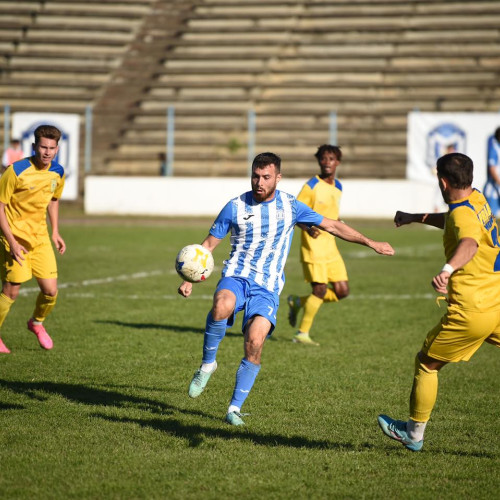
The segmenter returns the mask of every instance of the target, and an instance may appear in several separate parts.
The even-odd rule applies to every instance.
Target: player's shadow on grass
[[[167,330],[176,333],[189,333],[204,334],[204,330],[198,327],[194,327],[175,325],[168,324],[146,323],[139,322],[139,323],[126,322],[115,320],[95,320],[96,323],[116,325],[116,326],[132,328],[142,330],[148,329],[155,330]],[[242,334],[238,332],[226,332],[226,337],[241,337]]]
[[[0,411],[3,410],[9,410],[14,409],[16,410],[25,409],[25,407],[21,405],[17,404],[15,404],[0,402]]]
[[[93,414],[92,417],[122,424],[135,424],[145,428],[149,428],[154,430],[163,432],[174,437],[186,439],[191,447],[196,447],[202,444],[205,438],[216,438],[229,440],[248,441],[259,445],[271,447],[284,447],[333,450],[332,449],[351,451],[355,449],[354,445],[350,443],[338,443],[327,440],[318,440],[312,439],[302,436],[285,436],[277,434],[259,434],[248,430],[248,428],[238,429],[227,425],[227,429],[216,428],[198,425],[191,425],[183,423],[175,419],[139,419],[113,416],[101,414]]]
[[[140,397],[122,393],[117,391],[105,390],[78,384],[59,383],[47,381],[39,382],[24,382],[0,380],[0,388],[7,389],[15,393],[24,395],[34,400],[45,401],[49,399],[49,395],[55,395],[60,396],[72,402],[92,406],[100,405],[106,407],[112,407],[130,409],[136,409],[155,414],[168,415],[175,413],[182,413],[209,418],[216,420],[215,418],[201,411],[181,409],[177,407],[164,402],[160,402],[153,399]]]

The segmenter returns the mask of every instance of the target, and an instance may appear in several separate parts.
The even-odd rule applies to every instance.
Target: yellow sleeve
[[[12,194],[14,193],[17,182],[17,176],[14,171],[12,165],[7,168],[3,174],[0,179],[0,202],[7,204],[10,202]]]
[[[302,202],[312,209],[313,206],[313,195],[312,190],[308,184],[305,184],[302,188],[297,197],[297,200]]]
[[[64,174],[60,182],[53,195],[53,198],[59,199],[61,198],[65,183],[65,174]]]

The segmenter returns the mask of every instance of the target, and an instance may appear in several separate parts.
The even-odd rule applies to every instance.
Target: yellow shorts
[[[457,306],[451,305],[440,321],[428,334],[423,346],[422,351],[431,357],[439,360],[449,362],[468,361],[485,341],[500,347],[500,310],[489,312],[463,311]]]
[[[348,281],[348,276],[344,262],[340,254],[334,261],[313,263],[306,262],[302,262],[303,272],[305,281],[311,283],[330,283],[344,281]]]
[[[2,281],[14,283],[22,283],[30,280],[32,276],[43,279],[57,278],[57,263],[49,235],[42,242],[32,249],[26,242],[19,240],[29,253],[23,255],[25,259],[21,265],[13,259],[10,253],[10,247],[4,236],[0,237],[0,273]]]

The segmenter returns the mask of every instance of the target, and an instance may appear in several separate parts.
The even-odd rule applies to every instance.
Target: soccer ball
[[[184,280],[193,283],[204,281],[209,277],[213,270],[214,264],[214,260],[210,251],[198,244],[190,244],[181,249],[176,258],[175,267],[178,274]]]

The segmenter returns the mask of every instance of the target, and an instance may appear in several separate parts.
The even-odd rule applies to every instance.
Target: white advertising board
[[[250,178],[235,178],[129,177],[86,176],[84,206],[86,214],[102,214],[168,216],[206,216],[215,217],[229,199],[250,190]],[[376,180],[351,179],[342,181],[343,193],[340,210],[341,217],[347,219],[351,217],[372,218],[393,218],[397,210],[420,213],[433,210],[433,200],[434,186],[424,182],[401,180]],[[278,186],[280,190],[297,195],[307,179],[283,179]]]
[[[44,124],[56,126],[62,133],[59,143],[59,151],[55,160],[64,167],[66,178],[62,199],[71,200],[77,199],[78,195],[78,174],[79,168],[78,164],[79,152],[80,124],[80,118],[78,114],[51,113],[17,112],[12,114],[12,130],[11,137],[20,139],[25,156],[31,156],[33,152],[32,147],[34,140],[34,130],[39,126]]]
[[[493,134],[496,128],[500,126],[500,113],[478,113],[472,112],[450,113],[410,112],[408,116],[407,143],[407,179],[432,183],[436,183],[435,167],[437,159],[447,153],[456,151],[465,154],[471,158],[474,164],[474,177],[473,186],[482,191],[487,178],[487,148],[488,140]]]

